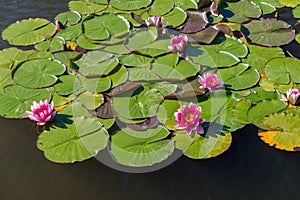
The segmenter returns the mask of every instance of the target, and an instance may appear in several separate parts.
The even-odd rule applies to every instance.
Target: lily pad
[[[249,124],[250,122],[248,118],[248,111],[251,107],[251,101],[247,99],[241,99],[233,108],[232,115],[233,119],[240,123],[245,124]]]
[[[296,59],[287,57],[285,58],[275,58],[268,62],[265,67],[265,71],[266,77],[270,79],[272,81],[278,84],[289,84],[291,80],[292,81],[296,83],[300,83],[300,61]]]
[[[225,87],[235,90],[240,90],[249,88],[255,85],[259,82],[260,78],[260,76],[258,72],[255,68],[252,68],[245,64],[242,63],[230,68],[220,69],[218,70],[218,74],[220,78],[221,78],[225,85]]]
[[[106,91],[110,89],[111,87],[111,79],[108,77],[103,77],[99,78],[87,78],[83,80],[83,87],[88,91],[94,93],[92,92],[97,92],[97,93]]]
[[[227,133],[223,133],[211,135],[202,136],[197,134],[195,136],[192,140],[190,145],[186,148],[183,150],[184,156],[185,155],[190,158],[195,159],[204,159],[214,157],[219,155],[226,151],[229,148],[232,141],[232,137],[231,134],[226,132]],[[176,143],[179,138],[178,136],[177,138],[175,138]]]
[[[230,37],[226,37],[224,41],[224,39],[219,40],[217,44],[207,45],[192,45],[187,48],[187,53],[190,57],[193,62],[207,66],[212,67],[229,67],[236,64],[240,62],[240,58],[244,57],[248,54],[248,50],[245,44],[243,44],[240,40]]]
[[[206,26],[209,22],[207,17],[206,12],[194,11],[187,11],[188,17],[188,18],[185,24],[184,24],[182,32],[187,33],[194,33],[200,31],[206,27]]]
[[[52,85],[56,82],[58,78],[56,76],[64,73],[66,69],[66,67],[58,61],[46,59],[33,59],[35,60],[30,60],[25,62],[18,67],[13,74],[13,78],[16,83],[25,87],[32,88],[40,88],[47,87]]]
[[[263,71],[265,64],[270,60],[277,57],[285,57],[284,53],[282,49],[278,47],[266,47],[255,45],[248,44],[247,46],[249,49],[249,53],[246,58],[244,58],[242,59],[243,63],[249,64],[250,66],[255,68],[260,71]]]
[[[155,0],[151,5],[148,11],[149,15],[152,16],[160,16],[164,15],[170,11],[173,7],[174,5],[173,1],[157,0]]]
[[[85,92],[81,94],[80,95],[76,100],[82,103],[83,106],[90,110],[93,110],[100,106],[100,105],[104,103],[104,99],[102,94],[93,94],[89,92]]]
[[[194,0],[174,0],[174,2],[175,6],[180,8],[184,10],[191,9],[197,9],[198,7],[197,2]]]
[[[82,161],[90,158],[98,154],[98,152],[106,147],[108,139],[108,134],[106,130],[100,122],[92,118],[78,117],[73,117],[73,124],[66,124],[67,128],[59,128],[61,127],[50,128],[50,130],[45,130],[38,138],[37,144],[38,148],[44,152],[45,157],[50,160],[54,162],[61,163],[72,163],[76,161]]]
[[[69,95],[79,90],[80,86],[74,75],[62,75],[64,76],[60,76],[57,84],[54,85],[54,88],[57,93],[61,95]]]
[[[38,43],[53,36],[55,32],[55,26],[49,21],[45,19],[37,18],[33,18],[35,19],[31,19],[23,20],[19,22],[12,24],[8,27],[2,32],[2,37],[3,39],[8,41],[10,44],[22,46],[31,45]]]
[[[294,29],[290,29],[290,25],[283,21],[274,19],[262,19],[260,20],[252,20],[252,21],[248,23],[243,25],[246,29],[242,29],[243,33],[247,36],[251,43],[260,44],[260,45],[269,46],[279,46],[287,44],[294,40],[295,36],[295,31]]]
[[[35,49],[39,51],[43,51],[56,52],[64,50],[64,44],[65,42],[63,38],[59,37],[55,37],[50,40],[47,40],[42,42],[35,45]]]
[[[110,152],[117,162],[124,165],[137,167],[148,166],[158,163],[166,159],[173,153],[174,149],[174,141],[166,139],[165,138],[169,135],[169,131],[161,126],[156,127],[158,128],[153,129],[149,129],[145,131],[135,131],[131,129],[127,128],[123,129],[112,136],[111,150]]]
[[[299,131],[300,131],[299,126],[299,115],[283,113],[277,113],[269,116],[264,119],[264,125],[269,127],[270,128],[276,131],[263,132],[259,133],[259,135],[263,141],[270,145],[282,150],[292,151],[296,151],[300,146]]]
[[[282,5],[290,7],[295,7],[299,5],[300,5],[300,2],[297,0],[278,0]]]
[[[168,26],[177,27],[183,24],[185,21],[187,17],[187,15],[184,10],[178,7],[174,7],[172,11],[171,11],[167,14],[162,17],[164,17],[164,21],[168,23]]]
[[[139,87],[138,89],[134,91],[132,90],[120,95],[114,96],[112,100],[113,102],[113,108],[120,116],[131,119],[135,119],[146,118],[156,116],[158,107],[159,105],[163,100],[163,96],[155,89],[150,89],[142,87]]]
[[[265,117],[273,113],[276,113],[286,108],[286,104],[282,101],[277,99],[274,99],[270,100],[266,100],[258,102],[258,103],[250,108],[248,112],[248,119],[257,126],[263,129],[268,129],[266,130],[270,129],[264,125],[263,122],[264,117]]]
[[[152,0],[110,0],[110,5],[120,10],[135,10],[147,7],[148,6],[152,3]]]
[[[262,0],[264,1],[258,0],[250,0],[259,6],[263,12],[263,14],[269,14],[277,10],[276,9],[276,8],[280,8],[284,6],[277,0]]]
[[[4,88],[9,85],[15,84],[14,83],[14,82],[11,77],[11,70],[10,70],[6,68],[0,68],[0,93],[2,93]]]
[[[42,101],[46,100],[50,101],[51,95],[51,93],[46,89],[29,89],[16,85],[11,85],[3,89],[3,93],[0,94],[0,100],[1,104],[0,109],[0,115],[7,118],[24,118],[25,116],[25,112],[31,110],[31,106],[33,102],[34,101],[39,102],[41,99]]]
[[[227,7],[223,8],[224,7],[221,7],[220,12],[225,18],[227,20],[231,22],[242,23],[248,21],[252,18],[258,18],[260,17],[262,13],[260,7],[258,6],[254,3],[250,1],[238,1],[234,2],[227,2]]]
[[[98,12],[104,10],[106,7],[106,5],[102,5],[91,2],[75,1],[70,1],[68,5],[69,5],[70,10],[80,12],[78,13],[85,14],[90,14]]]
[[[158,110],[157,117],[160,122],[166,127],[169,129],[174,130],[174,126],[178,124],[175,119],[174,113],[177,112],[180,107],[180,102],[177,100],[175,100],[165,99],[159,107]]]
[[[55,20],[57,20],[64,25],[72,25],[76,24],[81,20],[81,16],[78,12],[74,11],[67,11],[69,12],[65,12],[58,14],[55,18]]]

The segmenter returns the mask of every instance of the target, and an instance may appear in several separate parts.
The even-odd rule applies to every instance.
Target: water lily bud
[[[29,119],[30,119],[37,122],[37,125],[41,126],[46,124],[48,121],[52,121],[56,114],[56,112],[53,107],[53,102],[52,102],[49,104],[47,100],[43,101],[42,100],[38,103],[34,101],[32,106],[31,107],[31,112],[29,111],[25,112]]]
[[[199,81],[198,79],[199,83],[203,86],[200,86],[200,89],[207,89],[211,92],[215,91],[215,90],[223,87],[224,85],[220,80],[218,76],[216,74],[212,74],[208,73],[206,74],[202,77],[203,76],[199,76]]]
[[[298,89],[289,89],[287,92],[287,99],[291,104],[295,105],[299,105],[300,103],[300,91],[299,93]]]
[[[147,19],[149,20],[146,20],[147,27],[148,26],[152,25],[158,28],[159,29],[163,29],[167,27],[168,23],[164,23],[164,18],[160,16],[153,16],[149,18]]]
[[[204,132],[204,130],[202,126],[200,125],[204,122],[204,118],[200,118],[201,111],[201,107],[197,107],[196,104],[191,103],[187,106],[182,106],[178,111],[174,113],[175,119],[178,123],[174,128],[179,129],[186,129],[187,134],[189,135],[194,132],[198,133],[199,134],[203,134]]]

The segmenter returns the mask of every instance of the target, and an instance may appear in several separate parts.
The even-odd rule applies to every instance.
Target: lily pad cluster
[[[26,111],[29,111],[33,101],[46,100],[53,103],[57,113],[52,122],[41,128],[38,136],[37,145],[49,160],[60,163],[71,163],[95,157],[101,150],[108,149],[113,159],[120,164],[135,167],[149,166],[166,160],[176,149],[180,149],[188,158],[201,159],[218,156],[227,150],[230,146],[234,132],[248,124],[253,124],[266,131],[258,133],[263,141],[277,148],[292,151],[298,150],[300,146],[300,137],[297,125],[300,113],[298,105],[291,105],[286,99],[286,93],[290,88],[300,89],[300,61],[281,48],[296,39],[296,27],[276,18],[278,10],[290,6],[296,19],[300,18],[298,1],[286,0],[267,0],[263,2],[254,0],[227,1],[209,0],[134,0],[86,0],[69,2],[70,11],[58,14],[53,21],[39,18],[21,20],[7,27],[1,37],[15,47],[0,50],[0,116],[8,118],[26,118]],[[188,105],[192,102],[200,107],[204,130],[203,134],[188,134],[184,131],[174,128],[177,123],[173,114],[184,105]],[[202,87],[198,77],[207,73],[216,74],[224,84],[223,88],[211,92]],[[170,50],[172,38],[182,34],[188,38],[188,45],[185,49],[185,57]],[[167,27],[161,28],[146,23],[147,19],[154,16],[162,16]]]

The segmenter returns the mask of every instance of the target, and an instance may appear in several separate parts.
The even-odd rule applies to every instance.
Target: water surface
[[[167,167],[158,171],[144,174],[133,174],[117,171],[106,166],[94,158],[81,163],[69,164],[55,164],[45,159],[42,152],[37,149],[35,144],[37,135],[32,130],[32,122],[25,120],[11,120],[0,118],[0,199],[7,200],[29,199],[34,200],[71,199],[75,200],[80,199],[123,200],[132,199],[151,200],[184,199],[224,200],[231,199],[247,200],[258,199],[271,200],[299,199],[300,195],[299,185],[300,179],[300,154],[280,151],[266,145],[257,137],[257,127],[249,126],[233,134],[233,142],[228,152],[218,157],[205,160],[193,160],[183,157]],[[8,0],[0,2],[0,32],[10,24],[18,20],[34,17],[40,17],[52,20],[58,13],[68,10],[67,1],[59,0],[55,1],[37,0],[33,1],[23,0]],[[9,46],[5,42],[0,40],[0,50]]]

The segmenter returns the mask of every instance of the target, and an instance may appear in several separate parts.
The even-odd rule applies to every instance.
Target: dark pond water
[[[24,120],[7,120],[0,117],[0,199],[4,200],[65,199],[101,199],[106,200],[133,199],[153,199],[157,200],[164,199],[187,199],[222,200],[233,199],[246,200],[250,199],[267,200],[288,200],[300,199],[300,191],[298,185],[300,181],[300,154],[283,152],[269,147],[262,142],[257,135],[257,129],[253,126],[249,126],[233,134],[233,142],[228,152],[218,157],[206,160],[192,160],[182,157],[168,167],[150,173],[140,174],[134,174],[117,171],[106,166],[94,158],[81,163],[63,165],[49,162],[44,158],[42,153],[35,146],[36,136],[32,129],[32,122]],[[62,0],[54,1],[37,1],[11,0],[0,2],[0,33],[8,25],[18,20],[31,17],[42,17],[51,20],[60,12],[67,10],[67,1]],[[5,41],[0,41],[0,50],[8,46]]]

